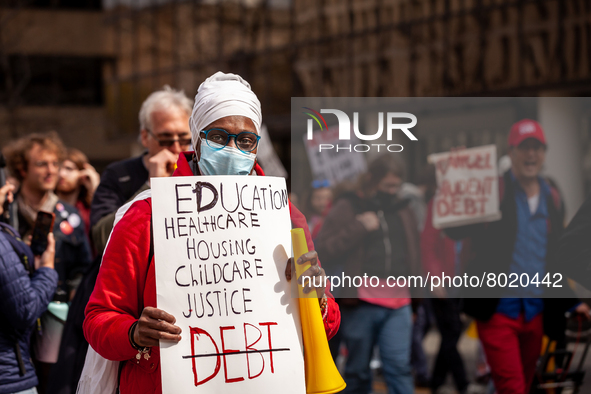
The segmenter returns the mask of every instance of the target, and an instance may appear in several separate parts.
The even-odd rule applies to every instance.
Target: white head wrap
[[[195,97],[195,101],[192,113],[189,121],[192,137],[193,146],[195,146],[200,137],[200,132],[204,130],[208,125],[217,120],[227,116],[244,116],[250,118],[254,123],[257,133],[260,133],[260,129],[262,121],[261,105],[257,97],[251,89],[250,84],[238,75],[229,73],[228,74],[218,71],[201,84]]]

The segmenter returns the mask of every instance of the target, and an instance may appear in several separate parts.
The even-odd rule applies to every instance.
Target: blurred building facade
[[[104,65],[114,61],[113,51],[106,38],[110,34],[104,23],[104,16],[100,0],[47,0],[7,1],[0,2],[0,114],[0,141],[3,146],[9,139],[35,131],[57,130],[67,143],[89,153],[92,159],[105,162],[127,155],[130,148],[111,142],[106,135],[106,113],[104,105]]]
[[[551,104],[551,96],[587,96],[591,91],[591,3],[586,0],[244,0],[224,1],[136,0],[6,0],[0,10],[0,61],[3,77],[0,82],[0,142],[31,131],[57,129],[67,143],[85,151],[94,162],[104,163],[137,153],[137,113],[142,100],[153,90],[168,84],[193,96],[202,80],[217,70],[240,73],[249,81],[261,99],[265,119],[280,157],[288,164],[290,160],[290,98],[305,96],[373,97],[472,96],[539,96],[539,106],[503,110],[499,125],[477,125],[439,132],[436,127],[411,148],[408,159],[411,176],[419,171],[427,154],[457,145],[497,144],[501,152],[505,150],[506,125],[524,116],[536,117],[549,125],[568,124],[570,128],[552,131],[548,170],[560,179],[565,173],[575,180],[564,188],[572,189],[576,184],[591,183],[591,143],[586,108],[570,108],[568,119]],[[566,166],[551,154],[567,151],[573,163]],[[581,185],[572,201],[575,205],[584,192]]]

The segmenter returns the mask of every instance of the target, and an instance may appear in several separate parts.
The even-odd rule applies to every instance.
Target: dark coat
[[[496,274],[509,273],[514,248],[517,236],[517,205],[515,199],[515,188],[509,171],[500,179],[499,186],[501,198],[500,209],[502,216],[500,220],[489,223],[464,226],[445,230],[446,234],[455,240],[469,238],[471,242],[470,251],[464,254],[467,259],[466,272],[469,276],[473,275],[481,277],[483,272]],[[566,324],[564,313],[578,303],[563,273],[562,288],[544,288],[544,333],[554,339],[561,338],[564,334],[564,328]],[[560,238],[563,232],[563,217],[559,195],[556,189],[551,188],[552,197],[547,199],[549,217],[547,225],[548,229],[546,263],[546,272],[554,274],[563,272],[558,258],[558,247]],[[464,312],[480,321],[488,321],[496,311],[503,289],[497,287],[492,289],[490,298],[477,298],[482,295],[482,290],[464,289],[462,293],[464,300]]]
[[[68,314],[68,318],[65,324],[60,347],[58,360],[53,366],[51,372],[52,379],[48,380],[47,392],[54,394],[75,394],[84,365],[88,347],[88,343],[84,337],[83,329],[84,311],[94,287],[101,263],[102,255],[99,255],[94,261],[84,276],[76,293],[72,301]]]
[[[102,218],[110,214],[115,212],[131,198],[149,179],[149,174],[143,163],[143,155],[137,157],[113,163],[108,166],[102,173],[100,183],[93,197],[91,205],[91,213],[90,217],[92,228]]]
[[[84,317],[84,311],[94,287],[101,263],[104,245],[112,229],[113,222],[102,222],[97,226],[101,219],[110,215],[114,217],[115,212],[141,189],[148,179],[148,172],[144,166],[142,159],[144,155],[137,157],[117,162],[108,166],[102,174],[100,183],[94,195],[91,207],[91,220],[93,227],[93,240],[99,254],[85,274],[73,300],[71,304],[62,339],[57,363],[52,368],[51,373],[54,377],[48,383],[47,391],[54,394],[75,394],[83,368],[88,348],[88,343],[84,337],[83,327]],[[97,229],[100,237],[96,239]]]
[[[559,256],[563,268],[568,275],[582,285],[591,291],[591,194],[586,199],[575,215],[566,229],[560,243]]]
[[[35,271],[30,278],[23,264],[8,241],[7,234],[0,232],[0,394],[22,391],[36,386],[38,382],[35,372],[30,360],[29,347],[29,339],[38,319],[45,311],[55,292],[59,276],[55,270],[44,267]],[[15,347],[17,342],[21,352],[25,367],[26,374],[21,377],[17,360]]]
[[[363,274],[375,269],[376,264],[382,265],[382,261],[368,261],[368,251],[366,247],[370,238],[378,237],[383,238],[382,230],[369,233],[360,221],[356,219],[356,215],[368,211],[375,211],[379,208],[367,200],[360,198],[353,194],[348,194],[337,200],[326,218],[323,226],[315,241],[316,249],[328,273],[332,275],[338,275],[339,268],[334,267],[339,265],[345,275],[351,276]],[[379,277],[386,277],[390,275],[421,275],[420,262],[419,237],[416,220],[407,200],[403,200],[391,207],[390,213],[397,215],[401,220],[406,247],[404,260],[405,267],[392,267],[390,272],[384,271],[385,276],[379,274]],[[354,298],[358,295],[355,287],[345,287],[342,292],[336,295],[342,298]],[[388,211],[384,214],[388,218]],[[413,295],[414,289],[410,288]],[[386,247],[382,243],[381,248]]]

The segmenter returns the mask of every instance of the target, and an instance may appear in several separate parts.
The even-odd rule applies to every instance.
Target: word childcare
[[[417,119],[415,115],[405,112],[387,112],[384,117],[384,112],[378,112],[378,128],[376,132],[372,134],[364,134],[359,131],[359,112],[353,112],[353,127],[348,115],[343,111],[336,109],[321,109],[320,113],[308,107],[303,107],[313,113],[304,112],[312,118],[307,120],[307,139],[310,140],[314,139],[313,133],[314,119],[322,131],[325,127],[328,129],[327,123],[322,115],[326,113],[335,115],[338,121],[339,141],[351,141],[351,130],[353,130],[354,134],[359,140],[368,141],[374,141],[380,138],[384,131],[384,119],[386,119],[386,136],[388,141],[391,141],[395,130],[402,131],[411,141],[417,141],[416,136],[409,130],[417,125]],[[402,152],[403,146],[399,144],[348,144],[350,145],[329,144],[325,143],[318,146],[319,152],[333,150],[336,152],[346,151],[347,152],[367,152],[375,149],[378,153],[383,146],[382,152]],[[411,122],[400,123],[394,119],[406,119]]]
[[[265,388],[277,386],[288,379],[295,378],[294,388],[286,391],[296,394],[305,390],[300,339],[292,305],[288,309],[290,285],[285,278],[286,251],[290,249],[290,212],[285,180],[281,178],[241,176],[210,176],[202,177],[154,178],[152,185],[154,248],[158,307],[172,314],[184,334],[178,344],[161,342],[162,391],[167,393],[238,392],[265,392]]]
[[[496,146],[488,146],[430,155],[428,160],[435,165],[438,187],[433,208],[433,225],[437,228],[452,227],[467,224],[497,220],[500,216],[498,204],[498,178],[496,166]]]

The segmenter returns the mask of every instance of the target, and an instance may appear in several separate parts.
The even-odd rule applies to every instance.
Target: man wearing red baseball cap
[[[543,131],[538,122],[528,119],[524,119],[514,124],[511,128],[508,140],[509,151],[509,155],[512,161],[512,173],[527,194],[528,198],[538,196],[540,191],[540,184],[538,181],[538,176],[545,160],[546,146],[546,139]]]
[[[512,125],[508,138],[509,154],[512,161],[511,168],[499,180],[501,220],[493,223],[461,228],[447,233],[453,238],[470,237],[472,246],[473,258],[468,264],[473,271],[503,274],[510,280],[514,278],[528,278],[527,284],[493,289],[495,298],[464,298],[464,311],[476,319],[479,337],[485,352],[497,393],[527,394],[533,379],[537,360],[540,354],[543,334],[555,339],[563,338],[565,325],[564,313],[570,309],[583,313],[589,312],[589,308],[576,300],[565,279],[562,285],[560,298],[551,298],[545,285],[539,285],[546,278],[548,282],[556,272],[561,272],[557,257],[558,243],[563,231],[563,216],[559,194],[540,174],[545,158],[547,143],[542,127],[534,120],[524,119]]]

